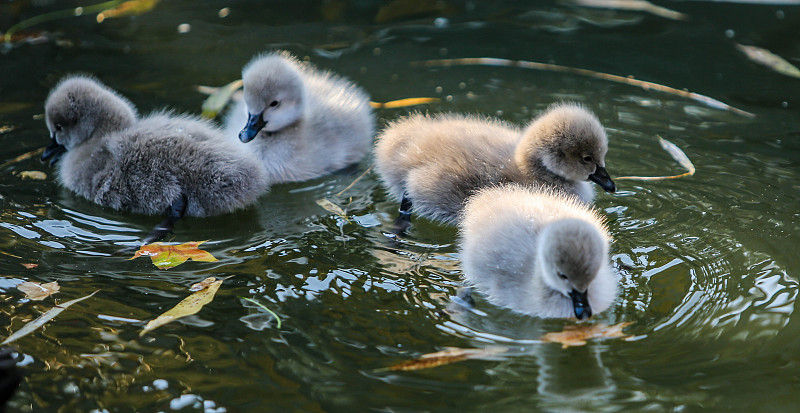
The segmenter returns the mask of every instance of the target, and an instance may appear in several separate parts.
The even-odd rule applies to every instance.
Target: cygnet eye
[[[568,278],[567,275],[564,274],[559,272],[558,275],[561,278],[565,280],[569,279]]]
[[[269,106],[272,107],[277,107],[279,105],[279,101],[275,100],[276,101],[272,101]]]
[[[588,163],[592,163],[593,161],[593,157],[590,155],[585,155],[583,158],[584,161]]]

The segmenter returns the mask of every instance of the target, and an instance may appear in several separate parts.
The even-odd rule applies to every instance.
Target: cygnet
[[[401,200],[400,219],[410,219],[411,210],[420,215],[438,221],[453,224],[467,199],[475,190],[494,184],[511,182],[543,186],[578,196],[583,202],[591,202],[595,194],[588,181],[594,181],[610,193],[617,189],[605,168],[605,158],[607,151],[607,136],[597,117],[579,104],[561,103],[551,107],[522,130],[511,124],[497,120],[457,114],[445,114],[434,116],[416,114],[390,123],[379,136],[376,146],[376,170],[392,197]]]
[[[586,319],[608,308],[617,296],[618,277],[612,270],[608,258],[610,237],[603,218],[577,198],[545,188],[534,188],[513,184],[483,189],[470,198],[464,210],[460,226],[460,249],[464,277],[467,282],[486,295],[490,302],[524,314],[548,318],[569,318]]]
[[[46,123],[51,135],[51,143],[42,155],[42,160],[50,160],[51,165],[57,163],[57,176],[62,185],[87,199],[103,206],[145,214],[159,214],[167,212],[168,218],[160,228],[159,238],[167,233],[177,220],[185,214],[200,217],[227,213],[252,203],[269,187],[265,172],[260,162],[237,144],[226,139],[222,131],[200,118],[159,111],[140,119],[132,103],[94,78],[86,76],[70,76],[58,83],[50,93],[45,104]]]
[[[321,176],[341,169],[360,161],[370,150],[375,129],[375,116],[369,104],[369,96],[351,81],[326,71],[318,70],[310,64],[301,62],[286,52],[272,52],[257,56],[244,67],[242,74],[244,99],[233,107],[226,120],[226,134],[236,136],[248,146],[262,162],[271,182],[301,181]]]

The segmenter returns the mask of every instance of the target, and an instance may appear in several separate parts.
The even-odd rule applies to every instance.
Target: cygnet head
[[[609,192],[615,192],[616,187],[605,168],[605,158],[608,147],[606,134],[603,127],[595,115],[582,106],[572,103],[562,103],[551,107],[525,130],[522,145],[521,159],[522,165],[531,165],[535,157],[541,159],[545,167],[554,173],[568,180],[578,182],[590,180],[596,183]]]
[[[549,288],[571,299],[575,315],[579,320],[591,318],[592,312],[588,294],[590,285],[598,274],[603,269],[608,251],[608,244],[600,232],[592,225],[585,221],[577,219],[563,219],[552,223],[546,226],[539,235],[540,240],[537,261],[541,263],[540,269],[545,283]]]
[[[245,66],[242,73],[244,98],[248,113],[247,126],[239,133],[239,139],[246,143],[253,139],[262,129],[269,132],[275,132],[298,121],[302,115],[303,111],[305,89],[298,66],[299,62],[287,53],[277,52],[258,56]]]
[[[50,164],[55,164],[63,153],[76,147],[94,136],[101,136],[110,132],[127,128],[135,122],[137,115],[135,108],[129,101],[92,77],[78,75],[65,78],[51,91],[45,103],[45,117],[47,126],[50,132],[51,142],[42,155],[42,160],[51,159]]]

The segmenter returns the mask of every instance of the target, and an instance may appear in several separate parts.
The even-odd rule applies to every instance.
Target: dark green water
[[[442,314],[461,283],[455,229],[417,220],[408,239],[397,243],[383,235],[397,211],[371,173],[341,196],[335,196],[372,163],[368,158],[355,173],[278,186],[253,207],[228,216],[180,221],[173,241],[211,240],[202,246],[220,260],[212,263],[189,262],[170,270],[158,270],[145,258],[131,260],[109,254],[141,238],[160,219],[103,209],[58,187],[48,167],[32,159],[0,167],[0,337],[5,337],[45,311],[54,301],[30,302],[14,287],[25,280],[61,283],[60,303],[100,290],[96,296],[72,307],[40,330],[16,342],[25,378],[10,412],[169,411],[185,406],[182,411],[229,411],[788,411],[800,402],[800,322],[794,314],[800,270],[800,81],[753,63],[735,48],[735,42],[762,46],[800,65],[800,6],[688,2],[660,3],[691,16],[680,22],[642,13],[584,9],[553,2],[447,2],[447,10],[374,23],[381,2],[230,1],[163,1],[150,13],[96,23],[93,14],[32,27],[47,32],[45,42],[18,44],[0,54],[0,125],[14,128],[0,135],[0,163],[45,145],[49,137],[40,115],[47,92],[63,74],[89,71],[131,99],[143,113],[166,106],[198,114],[203,98],[192,85],[221,85],[238,78],[241,67],[254,53],[281,47],[355,80],[378,102],[423,95],[443,98],[423,110],[484,113],[522,124],[555,100],[581,101],[595,111],[610,133],[608,168],[612,176],[673,174],[683,172],[655,140],[658,134],[680,146],[698,167],[694,177],[660,182],[618,181],[618,194],[598,194],[597,206],[610,220],[613,264],[623,280],[620,297],[595,323],[632,322],[629,341],[607,340],[567,349],[536,341],[546,332],[559,331],[574,322],[517,316],[476,297],[480,313],[452,316]],[[758,115],[752,119],[675,96],[576,75],[499,67],[417,68],[407,64],[413,60],[479,56],[550,62],[642,79],[710,96]],[[210,276],[234,275],[200,313],[138,338],[142,325],[186,297],[189,285]],[[471,360],[417,372],[381,372],[376,369],[449,347],[479,348],[506,345],[513,351],[490,360]],[[67,1],[36,5],[21,1],[0,4],[2,30],[27,17],[84,3]],[[314,202],[325,197],[347,207],[349,222],[321,208]],[[20,180],[14,171],[45,170],[47,181]],[[281,316],[281,329],[266,311],[239,297],[255,298]],[[414,109],[379,110],[380,125]],[[192,25],[189,33],[177,33],[183,22]],[[217,16],[223,6],[231,9],[227,18]]]

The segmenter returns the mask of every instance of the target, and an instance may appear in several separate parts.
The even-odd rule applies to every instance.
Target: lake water
[[[66,73],[91,73],[132,100],[143,113],[165,107],[198,114],[204,98],[193,85],[222,85],[238,78],[242,65],[258,52],[280,47],[358,82],[376,101],[435,96],[442,101],[421,107],[377,111],[380,126],[412,111],[481,113],[522,124],[556,100],[580,101],[596,112],[609,133],[608,169],[611,175],[674,175],[684,172],[657,143],[660,135],[678,145],[698,167],[695,176],[665,181],[619,181],[617,194],[598,193],[596,205],[610,222],[612,263],[621,277],[621,294],[611,309],[593,318],[590,323],[632,323],[625,331],[629,339],[592,340],[584,346],[565,348],[538,339],[576,323],[521,316],[493,306],[476,294],[476,313],[446,314],[461,277],[455,229],[416,219],[408,237],[396,241],[385,235],[397,211],[372,172],[337,196],[373,162],[367,158],[357,170],[301,183],[277,185],[253,207],[225,216],[179,221],[172,242],[210,240],[201,246],[219,259],[159,270],[146,258],[112,255],[120,246],[133,244],[161,219],[101,208],[57,186],[50,168],[33,158],[0,167],[0,337],[4,338],[54,305],[101,290],[15,344],[26,379],[8,408],[22,412],[123,411],[409,411],[788,411],[800,402],[800,321],[794,314],[800,271],[800,81],[748,60],[735,44],[762,46],[800,66],[800,5],[665,1],[660,4],[688,15],[686,21],[639,12],[584,8],[561,2],[435,2],[398,2],[400,13],[379,9],[389,2],[347,1],[172,1],[141,15],[96,22],[93,13],[32,26],[40,40],[21,41],[0,53],[0,163],[48,144],[48,132],[40,116],[49,89]],[[580,75],[506,67],[474,66],[427,68],[410,65],[415,60],[491,56],[557,64],[645,80],[706,95],[756,115],[751,118],[679,96]],[[202,312],[138,337],[144,323],[177,304],[195,281],[232,275]],[[385,367],[448,348],[492,348],[509,347],[505,354],[417,371],[384,371]],[[14,1],[0,5],[1,29],[35,15],[87,3]],[[56,281],[62,291],[40,303],[27,300],[15,286],[24,281]],[[346,209],[347,220],[321,208],[315,202],[326,197]],[[15,172],[46,171],[47,180],[23,180]],[[266,311],[244,298],[253,299],[280,315],[281,327]]]

